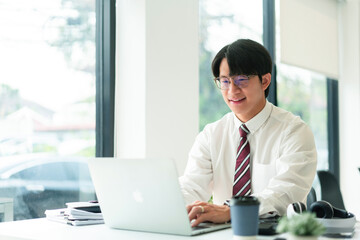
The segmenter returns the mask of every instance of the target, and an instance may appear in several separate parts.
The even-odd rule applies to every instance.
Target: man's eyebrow
[[[227,77],[229,76],[223,75],[219,75],[219,77]]]

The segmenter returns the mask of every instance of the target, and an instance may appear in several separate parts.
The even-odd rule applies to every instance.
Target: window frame
[[[276,106],[278,105],[277,100],[277,84],[276,77],[277,79],[276,62],[276,50],[275,27],[275,0],[263,0],[263,42],[265,47],[269,52],[273,62],[272,74],[272,78],[267,99]]]
[[[329,78],[327,78],[327,118],[328,140],[328,146],[329,152],[328,156],[329,160],[329,171],[333,173],[339,182],[340,176],[340,170],[339,137],[340,139],[339,130],[339,102],[338,98],[339,94],[338,87],[338,80]]]
[[[116,0],[96,0],[96,79],[96,157],[114,157],[114,120],[115,86],[115,59],[116,37]]]

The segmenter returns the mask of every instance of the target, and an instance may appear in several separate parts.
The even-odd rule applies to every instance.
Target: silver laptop
[[[89,159],[89,168],[96,192],[106,225],[113,228],[141,231],[183,235],[194,235],[230,227],[232,224],[223,224],[205,223],[193,228],[191,227],[182,193],[179,185],[176,167],[172,160],[146,159],[94,158],[96,159]]]

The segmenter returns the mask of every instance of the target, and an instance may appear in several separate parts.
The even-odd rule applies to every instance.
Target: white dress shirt
[[[250,131],[247,137],[250,144],[251,178],[252,195],[257,197],[260,202],[260,215],[276,211],[279,215],[284,215],[289,204],[299,201],[305,202],[313,182],[316,173],[317,155],[313,134],[309,127],[298,117],[267,102],[263,110],[245,124]],[[239,128],[242,122],[231,112],[216,122],[206,125],[203,131],[199,133],[190,151],[187,165],[184,175],[179,179],[186,203],[190,204],[196,200],[208,201],[212,194],[214,204],[223,204],[226,199],[231,199],[233,186],[236,160],[236,153],[240,139]]]

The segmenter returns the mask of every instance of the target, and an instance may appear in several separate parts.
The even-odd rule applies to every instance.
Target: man
[[[259,214],[263,216],[284,215],[289,204],[300,201],[304,202],[309,191],[316,173],[317,157],[313,134],[308,126],[299,118],[288,112],[273,105],[266,100],[271,79],[272,61],[268,52],[261,44],[247,39],[241,39],[221,49],[214,59],[212,65],[212,70],[217,85],[221,90],[224,101],[232,111],[219,120],[206,126],[202,132],[198,135],[189,155],[188,163],[184,175],[179,179],[187,205],[188,213],[193,226],[205,221],[219,222],[226,222],[230,220],[230,207],[223,203],[235,196],[253,195],[261,201]],[[213,195],[213,205],[207,202]]]

